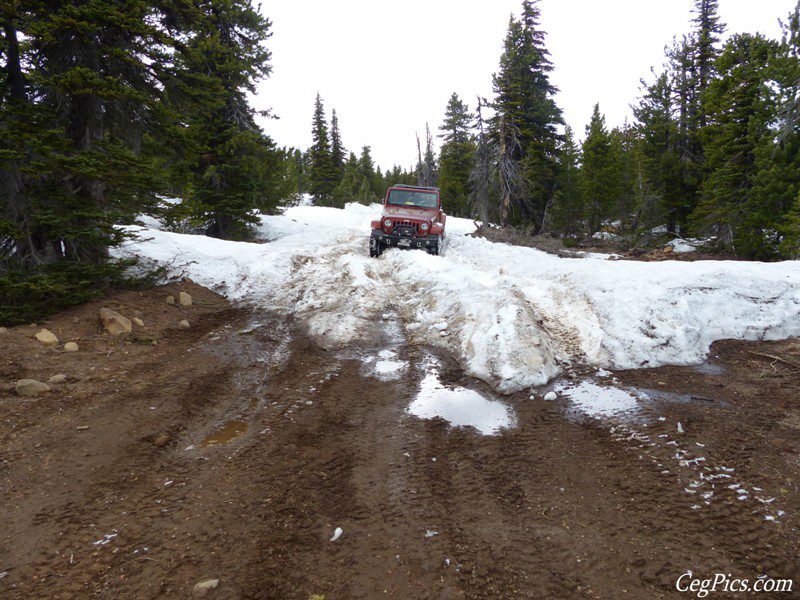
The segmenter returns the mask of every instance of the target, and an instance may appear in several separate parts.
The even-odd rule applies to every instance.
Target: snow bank
[[[122,248],[122,255],[136,254],[166,265],[234,299],[245,300],[294,314],[324,347],[336,348],[368,334],[387,307],[394,307],[405,323],[408,338],[448,350],[459,360],[467,373],[485,380],[504,393],[548,382],[572,361],[612,369],[702,362],[712,342],[721,338],[778,339],[800,334],[800,262],[752,263],[731,261],[663,262],[612,261],[596,255],[583,258],[562,258],[533,249],[495,243],[463,235],[475,229],[471,220],[448,218],[448,238],[442,256],[434,257],[418,251],[388,251],[379,259],[368,259],[369,221],[379,215],[380,207],[349,204],[344,210],[309,206],[290,207],[283,215],[263,217],[259,235],[270,243],[229,242],[203,237],[140,229],[141,239]],[[446,333],[436,326],[447,322]]]
[[[667,245],[672,247],[675,253],[690,253],[696,251],[698,246],[708,242],[708,240],[677,238],[676,238],[667,242]]]

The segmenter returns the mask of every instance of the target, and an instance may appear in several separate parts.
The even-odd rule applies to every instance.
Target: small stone
[[[107,308],[102,308],[99,313],[100,318],[104,326],[109,333],[116,336],[121,334],[130,333],[132,329],[131,321],[117,312]]]
[[[155,446],[159,448],[163,448],[170,441],[170,437],[167,433],[162,433],[155,438],[153,442]]]
[[[25,397],[34,397],[42,393],[51,391],[50,385],[33,379],[22,379],[16,382],[15,389],[17,395]]]
[[[48,383],[55,384],[59,384],[63,383],[67,380],[67,376],[64,374],[57,374],[52,376],[48,379]]]
[[[135,317],[134,316],[133,321],[136,325],[140,327],[144,327],[145,325],[142,319],[138,317]]]
[[[44,345],[49,347],[56,346],[59,340],[58,340],[57,336],[47,329],[43,329],[36,334],[35,333],[35,338]]]
[[[87,425],[83,425],[81,426],[77,426],[76,429],[80,431],[84,431],[89,429],[89,426]]]
[[[179,302],[181,306],[186,307],[192,307],[192,298],[190,294],[186,292],[181,291],[179,295]]]
[[[64,346],[64,350],[67,352],[77,352],[79,349],[78,344],[74,342],[67,342]]]
[[[196,583],[191,593],[196,597],[203,597],[208,594],[211,589],[215,589],[219,583],[219,579],[211,579]]]
[[[166,303],[169,305],[174,305],[175,303],[175,299],[172,295],[168,295],[166,299]]]
[[[0,334],[6,334],[8,331],[9,330],[5,327],[0,327]]]
[[[791,445],[785,439],[781,438],[774,438],[770,440],[770,444],[775,448],[783,451],[787,451],[791,450]]]
[[[185,320],[181,320],[178,325],[179,325],[180,328],[187,329],[191,326],[190,325],[188,321],[184,319]]]
[[[74,324],[78,324],[80,321],[78,317],[73,317],[72,322]]]
[[[544,400],[548,401],[552,401],[557,399],[558,396],[557,396],[556,392],[552,391],[548,391],[544,396]]]

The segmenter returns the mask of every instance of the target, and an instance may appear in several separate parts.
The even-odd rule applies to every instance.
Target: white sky
[[[305,148],[310,145],[313,104],[317,90],[322,95],[327,117],[336,108],[344,145],[358,154],[362,145],[371,145],[373,158],[384,170],[397,163],[409,168],[416,160],[416,131],[423,141],[426,120],[436,135],[449,95],[455,90],[474,110],[476,94],[491,98],[491,76],[497,69],[510,13],[519,14],[522,0],[411,0],[388,2],[384,0],[276,0],[263,5],[260,10],[274,23],[269,46],[273,54],[273,76],[261,83],[253,105],[260,110],[271,108],[280,119],[261,122],[276,144]],[[664,59],[664,46],[690,29],[692,0],[541,0],[542,24],[555,69],[551,79],[560,90],[557,100],[567,122],[581,139],[595,102],[599,102],[609,126],[622,125],[638,95],[640,78],[649,76],[651,66],[660,67]],[[786,19],[797,0],[720,0],[720,14],[729,32],[760,32],[776,38],[780,33],[778,19]]]

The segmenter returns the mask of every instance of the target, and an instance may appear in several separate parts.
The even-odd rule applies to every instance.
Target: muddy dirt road
[[[14,327],[0,338],[0,478],[3,506],[0,516],[0,598],[189,598],[197,582],[219,579],[206,597],[291,599],[624,598],[688,597],[674,590],[677,577],[689,570],[703,578],[720,571],[753,580],[760,575],[800,580],[798,524],[800,460],[800,378],[791,365],[762,355],[800,362],[798,341],[766,343],[717,342],[710,365],[577,376],[562,383],[557,401],[542,400],[545,389],[497,398],[483,384],[463,377],[448,357],[406,344],[391,314],[368,341],[338,352],[322,351],[289,322],[264,313],[235,308],[208,291],[187,282],[156,290],[126,293],[58,315],[45,324],[63,340],[78,339],[79,353],[44,348],[31,338],[37,327]],[[421,419],[407,411],[426,382],[444,393],[476,393],[491,400],[512,426],[488,435],[435,418]],[[591,379],[594,384],[649,390],[648,400],[631,413],[588,411],[567,393]],[[142,317],[147,325],[125,341],[101,333],[96,313],[100,305]],[[58,372],[68,376],[48,394],[29,399],[16,397],[10,383],[25,376],[45,379]],[[189,290],[196,301],[189,309],[165,304],[166,294]],[[176,326],[185,317],[190,329]]]

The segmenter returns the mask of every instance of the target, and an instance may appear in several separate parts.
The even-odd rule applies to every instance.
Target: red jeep
[[[438,188],[421,186],[395,185],[388,189],[385,199],[383,213],[380,220],[371,221],[372,231],[370,239],[370,257],[378,257],[388,247],[425,249],[429,254],[438,255],[441,242],[444,237],[446,215],[442,212]]]

